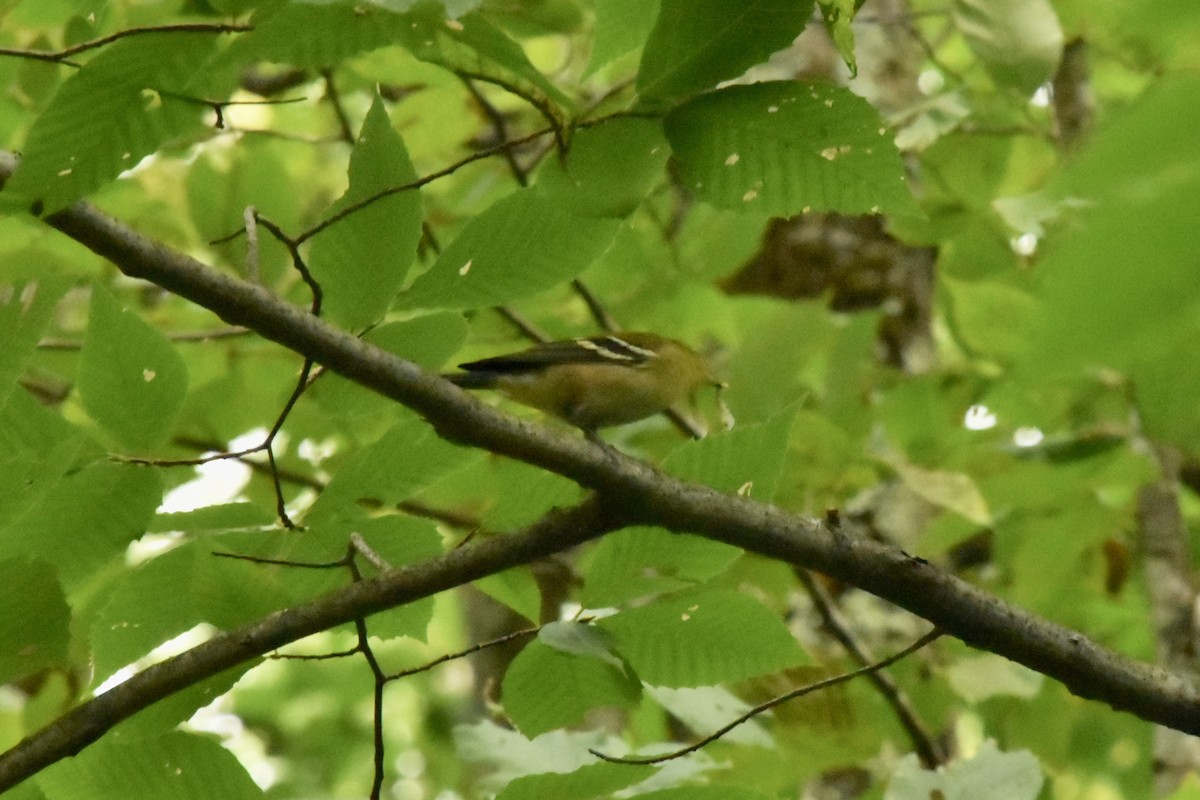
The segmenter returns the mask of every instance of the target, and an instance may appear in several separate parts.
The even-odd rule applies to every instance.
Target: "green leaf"
[[[107,290],[93,285],[88,330],[81,353],[78,382],[82,401],[89,414],[125,446],[135,451],[146,451],[166,440],[182,407],[188,384],[187,369],[180,355],[165,337],[134,314],[123,309]]]
[[[157,514],[148,528],[150,532],[221,530],[270,527],[275,524],[276,518],[273,512],[256,504],[244,502],[236,502],[225,504],[216,504],[185,512],[180,512]]]
[[[747,0],[738,4],[718,0],[662,0],[658,19],[645,45],[637,80],[637,90],[642,97],[667,99],[691,94],[738,76],[751,66],[765,61],[772,53],[789,46],[803,29],[814,5],[811,0]]]
[[[457,74],[495,83],[533,102],[541,112],[562,123],[574,103],[532,65],[521,46],[479,13],[468,13],[455,20],[447,20],[439,8],[426,5],[405,16],[405,24],[399,31],[399,42],[420,60],[439,65]]]
[[[1146,435],[1157,442],[1174,444],[1185,452],[1196,452],[1200,447],[1200,354],[1195,346],[1200,329],[1194,329],[1191,337],[1182,337],[1159,353],[1135,363],[1129,371],[1134,384],[1139,419]]]
[[[68,662],[69,629],[71,612],[58,581],[53,566],[43,561],[31,561],[21,558],[0,559],[0,607],[5,611],[0,617],[0,682],[9,683],[14,679],[26,676],[46,667],[65,667]]]
[[[394,44],[405,25],[403,17],[374,5],[348,2],[318,3],[288,3],[272,4],[258,11],[251,20],[253,30],[241,35],[226,52],[222,63],[237,65],[264,61],[318,69],[334,66],[353,55]]]
[[[615,636],[618,651],[648,684],[659,686],[703,686],[738,681],[791,667],[804,661],[804,654],[787,628],[772,612],[749,596],[730,590],[696,590],[625,611],[596,623]]]
[[[61,442],[44,452],[28,449],[3,451],[7,455],[0,455],[0,484],[14,488],[0,495],[0,530],[43,502],[45,497],[75,465],[74,461],[80,449],[80,441],[75,438]],[[5,413],[0,422],[15,419],[15,415]],[[11,400],[5,410],[18,404],[12,401],[22,396],[18,394]]]
[[[51,319],[54,309],[69,285],[65,280],[50,277],[43,281],[0,287],[0,342],[5,343],[0,349],[0,408],[4,407],[17,381]]]
[[[1031,331],[1036,319],[1036,300],[1027,292],[998,281],[962,281],[942,274],[939,287],[947,293],[955,325],[954,330],[973,351],[994,356],[1009,361],[1018,357],[1029,347]]]
[[[541,196],[532,188],[510,194],[470,221],[429,270],[418,278],[400,301],[406,307],[478,308],[500,305],[530,295],[572,279],[594,262],[611,244],[620,228],[619,221],[580,216]]]
[[[589,77],[619,57],[642,47],[654,26],[660,7],[659,0],[594,0],[595,18],[595,30],[591,53],[584,77]]]
[[[355,514],[360,499],[371,499],[385,506],[395,504],[447,474],[462,468],[480,457],[477,452],[451,444],[443,440],[421,419],[411,416],[395,424],[378,442],[358,450],[342,467],[321,494],[308,514],[311,523]]]
[[[31,128],[20,166],[0,195],[0,206],[27,210],[36,202],[39,214],[57,211],[114,179],[171,138],[199,132],[203,105],[178,98],[196,94],[189,86],[214,51],[216,36],[210,33],[155,33],[126,38],[109,46],[65,82]]]
[[[1195,268],[1194,223],[1200,211],[1200,140],[1195,136],[1188,114],[1200,105],[1200,78],[1178,75],[1163,80],[1091,138],[1060,183],[1059,191],[1086,200],[1090,206],[1082,215],[1084,224],[1066,233],[1046,254],[1038,269],[1044,274],[1042,313],[1026,356],[1027,380],[1035,382],[1051,374],[1105,366],[1119,368],[1144,357],[1154,358],[1180,341],[1194,341],[1195,321],[1200,310],[1200,272]]]
[[[264,796],[234,756],[214,739],[204,736],[175,732],[151,739],[142,739],[125,746],[108,737],[103,738],[72,758],[61,760],[37,775],[36,782],[51,800],[66,800],[80,797],[80,787],[86,787],[89,800],[125,800],[132,797],[189,800],[250,800]]]
[[[975,53],[998,84],[1029,94],[1052,77],[1061,57],[1064,40],[1062,28],[1050,0],[954,0],[952,11],[955,23]]]
[[[743,86],[734,86],[703,95],[670,112],[664,124],[686,188],[714,206],[785,216],[811,210],[825,210],[846,213],[890,213],[910,210],[913,205],[898,152],[879,116],[867,102],[844,88],[788,82],[772,82]]]
[[[262,662],[261,658],[250,658],[235,666],[174,693],[116,725],[109,735],[126,746],[133,746],[135,742],[156,738],[186,722],[200,709],[210,705],[227,692],[250,670]]]
[[[597,658],[624,672],[625,666],[618,656],[614,654],[612,637],[608,632],[591,624],[566,621],[545,624],[538,633],[539,640],[556,651],[569,654]]]
[[[956,761],[935,771],[922,769],[915,755],[910,754],[904,757],[897,766],[884,795],[885,800],[924,800],[936,796],[950,800],[1033,800],[1038,797],[1044,779],[1037,758],[1026,749],[1003,754],[991,740],[984,742],[977,753],[970,759]]]
[[[149,468],[97,461],[61,479],[25,513],[11,522],[5,530],[0,530],[0,539],[11,552],[19,552],[54,564],[61,582],[68,593],[92,576],[99,567],[123,555],[129,543],[145,531],[162,498],[162,486],[158,473]]]
[[[718,730],[751,710],[752,706],[724,687],[717,686],[674,688],[660,687],[646,687],[646,693],[669,713],[690,729],[700,735]],[[722,741],[761,747],[774,747],[774,741],[759,718],[752,717],[721,736]]]
[[[495,530],[510,530],[529,524],[555,507],[564,507],[579,501],[581,497],[581,490],[578,484],[560,475],[516,461],[508,461],[495,465],[495,482],[498,492],[483,518],[484,525]]]
[[[654,186],[661,181],[669,150],[658,121],[631,118],[616,118],[576,132],[566,159],[549,159],[537,175],[536,191],[541,197],[585,217],[626,217],[635,210]]]
[[[203,151],[187,173],[186,194],[190,216],[199,236],[210,241],[210,247],[224,263],[241,266],[247,261],[247,244],[244,237],[225,239],[229,233],[245,228],[245,210],[251,206],[261,215],[285,230],[295,230],[301,227],[301,205],[307,201],[301,189],[304,177],[290,173],[285,143],[265,138],[247,138],[233,151],[211,149]],[[286,270],[289,277],[295,274],[290,255],[282,244],[260,228],[257,257],[258,281],[267,286],[275,286]]]
[[[536,623],[540,619],[541,603],[541,594],[535,579],[527,568],[515,568],[491,575],[476,581],[472,585],[477,589],[510,609],[532,623]]]
[[[442,538],[434,524],[427,520],[415,519],[397,515],[391,515],[337,524],[328,532],[343,530],[342,541],[347,541],[349,531],[359,534],[368,546],[392,567],[416,564],[443,554]],[[373,615],[368,620],[368,628],[372,636],[384,639],[408,637],[424,641],[428,639],[428,629],[434,614],[434,598],[430,596],[401,605]]]
[[[675,450],[663,464],[664,470],[684,480],[703,483],[723,492],[737,492],[769,502],[774,496],[788,450],[789,436],[795,416],[795,408],[777,414],[765,423],[741,426],[712,434],[703,439],[690,441]]]
[[[979,525],[990,525],[993,519],[986,500],[973,479],[965,473],[921,468],[897,458],[886,460],[894,468],[907,487],[917,494],[935,505],[957,513],[966,519]]]
[[[838,52],[849,69],[852,77],[857,76],[857,64],[854,50],[855,40],[852,22],[862,0],[816,0],[826,29]]]
[[[633,527],[617,531],[605,537],[592,549],[585,574],[583,602],[587,608],[602,608],[661,593],[689,587],[706,581],[724,572],[743,554],[742,550],[731,545],[692,535],[675,533],[661,528]]]
[[[602,762],[583,766],[570,773],[545,773],[525,776],[515,779],[496,796],[496,800],[544,800],[549,797],[558,800],[591,800],[595,798],[611,798],[613,793],[645,780],[655,774],[656,769],[649,765],[633,765]]]
[[[1043,675],[1005,658],[989,653],[961,658],[946,666],[946,674],[949,685],[957,694],[972,704],[977,704],[992,697],[1007,696],[1029,699],[1037,695],[1045,682]]]
[[[523,734],[532,737],[553,729],[580,723],[588,711],[602,707],[631,708],[641,696],[640,683],[630,671],[618,668],[602,659],[563,653],[535,640],[525,647],[509,666],[503,681],[501,693],[505,709]]]
[[[117,670],[144,657],[154,648],[201,623],[209,623],[223,629],[280,608],[287,602],[288,594],[282,585],[280,572],[257,564],[213,556],[213,550],[227,551],[225,546],[214,548],[209,541],[195,541],[184,545],[140,565],[124,576],[92,623],[93,671],[96,681],[104,680]]]
[[[381,198],[357,210],[317,235],[313,247],[310,269],[324,291],[326,315],[349,329],[361,328],[379,319],[388,308],[407,275],[421,235],[422,205],[419,190],[411,189]],[[417,177],[402,140],[393,129],[381,99],[376,95],[350,159],[348,190],[330,210],[327,217],[389,189],[414,182]]]

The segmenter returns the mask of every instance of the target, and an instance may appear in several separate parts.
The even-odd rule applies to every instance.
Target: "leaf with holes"
[[[103,288],[97,286],[93,288],[88,330],[81,353],[78,381],[83,405],[91,416],[123,445],[135,451],[145,451],[163,442],[172,431],[187,392],[188,374],[183,359],[166,337],[135,314],[126,310]]]
[[[848,214],[905,212],[913,208],[898,150],[876,111],[866,101],[841,87],[793,82],[772,82],[743,86],[735,86],[705,94],[670,112],[664,124],[685,186],[698,197],[715,206],[785,216],[812,210],[835,211]]]
[[[159,33],[127,38],[112,45],[63,83],[45,111],[33,123],[19,168],[0,195],[3,208],[50,213],[61,209],[132,168],[170,139],[200,132],[204,105],[185,98],[197,94],[188,88],[213,53],[216,39],[213,34]]]

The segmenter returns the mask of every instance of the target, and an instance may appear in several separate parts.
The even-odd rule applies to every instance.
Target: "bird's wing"
[[[564,341],[542,343],[523,351],[460,364],[459,368],[470,371],[507,372],[531,371],[562,364],[592,364],[605,363],[635,366],[645,363],[656,356],[653,351],[615,335],[603,335]]]

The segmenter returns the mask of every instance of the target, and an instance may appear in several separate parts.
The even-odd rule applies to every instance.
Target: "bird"
[[[663,411],[706,386],[723,387],[723,383],[712,377],[703,358],[682,342],[650,332],[622,332],[540,343],[521,351],[457,365],[463,372],[442,375],[461,389],[494,389],[518,402],[542,410],[581,429],[589,440],[598,441],[597,430],[639,420]]]

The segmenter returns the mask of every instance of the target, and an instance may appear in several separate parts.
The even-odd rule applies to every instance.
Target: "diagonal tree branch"
[[[173,658],[148,667],[125,682],[71,710],[0,756],[0,794],[60,759],[75,754],[123,720],[155,702],[211,676],[311,634],[449,589],[470,581],[541,558],[599,536],[623,524],[622,519],[594,497],[567,511],[553,511],[520,533],[488,539],[419,564],[395,568],[379,578],[355,583],[305,604],[280,611],[254,623],[216,637]]]
[[[565,476],[601,493],[616,519],[607,529],[637,521],[691,532],[824,573],[895,603],[973,646],[1005,656],[1062,682],[1071,692],[1188,733],[1200,734],[1200,690],[1185,677],[1122,656],[1067,628],[1024,611],[913,556],[877,542],[848,538],[817,519],[797,515],[767,504],[679,481],[641,462],[569,434],[518,420],[487,406],[442,379],[331,326],[263,289],[220,273],[129,228],[84,202],[47,217],[45,222],[108,259],[129,276],[147,280],[213,311],[228,323],[244,326],[420,413],[446,439],[516,458]],[[0,790],[92,742],[114,723],[113,705],[124,701],[135,710],[233,664],[310,632],[419,597],[414,582],[430,593],[566,548],[603,533],[598,523],[583,539],[578,531],[549,541],[544,535],[490,541],[460,550],[418,569],[402,569],[327,597],[321,602],[282,612],[219,640],[232,649],[218,660],[209,642],[173,660],[169,681],[161,668],[153,668],[71,712],[0,758]],[[16,158],[0,153],[0,182],[10,174]],[[568,513],[599,515],[601,506],[594,501]],[[424,573],[439,575],[436,584]]]

